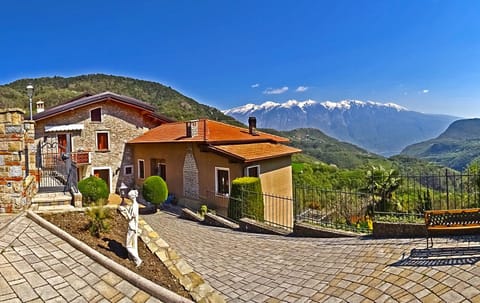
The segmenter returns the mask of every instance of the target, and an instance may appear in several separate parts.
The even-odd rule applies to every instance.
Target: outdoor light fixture
[[[29,97],[29,102],[30,116],[30,120],[32,120],[32,99],[34,92],[34,88],[32,84],[28,84],[26,88],[28,97]]]
[[[122,182],[120,188],[119,187],[121,197],[122,199],[120,206],[124,206],[126,205],[125,201],[125,197],[127,196],[128,187]]]

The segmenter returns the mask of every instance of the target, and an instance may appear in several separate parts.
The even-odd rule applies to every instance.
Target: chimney
[[[36,113],[40,113],[44,111],[44,102],[40,100],[41,101],[37,101],[36,104]]]
[[[186,137],[190,137],[188,138],[194,137],[198,135],[198,120],[193,120],[186,122]]]
[[[249,129],[249,133],[252,135],[256,135],[256,117],[249,117],[248,119]]]

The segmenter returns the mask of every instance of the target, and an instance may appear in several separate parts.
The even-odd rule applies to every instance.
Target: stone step
[[[69,192],[65,194],[62,192],[60,193],[38,193],[33,197],[32,201],[32,205],[38,205],[38,207],[53,206],[70,206],[72,203],[72,197]]]
[[[71,211],[75,209],[76,208],[72,205],[44,205],[46,206],[39,205],[37,209],[34,211],[41,212],[60,212]]]

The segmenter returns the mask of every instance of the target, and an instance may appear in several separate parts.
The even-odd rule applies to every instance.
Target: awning
[[[65,125],[57,125],[51,126],[49,125],[45,126],[45,132],[66,132],[71,131],[82,130],[84,129],[84,125],[82,124],[69,124]]]

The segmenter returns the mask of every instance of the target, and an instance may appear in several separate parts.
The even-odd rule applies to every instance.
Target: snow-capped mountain
[[[269,101],[260,105],[250,104],[222,111],[226,114],[244,123],[248,124],[248,117],[256,116],[258,128],[271,128],[279,130],[290,130],[298,128],[316,128],[337,139],[355,144],[372,152],[387,156],[398,154],[405,147],[413,143],[436,137],[446,129],[457,117],[442,115],[426,114],[413,111],[393,103],[381,103],[369,101],[347,100],[336,102],[319,102],[312,100],[299,101],[295,100],[290,100],[284,103],[278,103]]]

